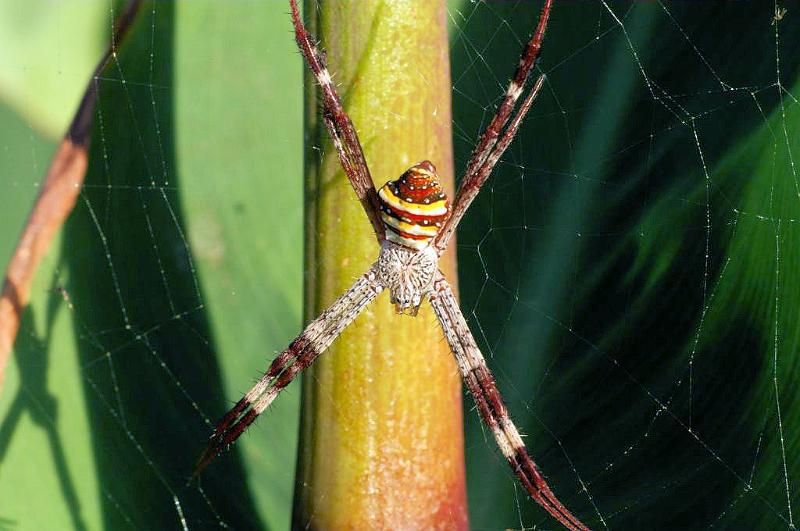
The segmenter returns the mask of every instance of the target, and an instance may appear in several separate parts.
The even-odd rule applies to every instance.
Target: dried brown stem
[[[116,52],[118,45],[132,26],[143,0],[130,0],[117,21],[110,46],[94,70],[74,117],[64,137],[59,144],[46,175],[41,191],[35,201],[6,271],[0,302],[0,387],[4,379],[5,370],[19,327],[22,313],[30,299],[31,286],[40,262],[49,249],[55,235],[73,209],[82,186],[88,165],[88,155],[93,119],[97,101],[97,79]]]

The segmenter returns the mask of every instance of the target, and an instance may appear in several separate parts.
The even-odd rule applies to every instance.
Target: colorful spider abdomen
[[[388,240],[406,247],[419,250],[427,246],[433,237],[435,237],[450,211],[449,201],[441,187],[435,167],[427,160],[413,166],[396,180],[387,182],[378,192],[381,210],[381,217],[386,229],[386,236]]]

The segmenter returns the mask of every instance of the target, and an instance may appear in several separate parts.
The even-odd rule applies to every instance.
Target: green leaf
[[[56,248],[43,262],[32,291],[34,302],[23,317],[18,335],[14,358],[8,368],[0,399],[0,494],[6,502],[0,510],[0,527],[15,529],[97,528],[101,519],[99,487],[95,470],[89,420],[86,409],[70,314],[55,286],[63,284],[65,277]],[[1,162],[4,171],[3,192],[0,196],[0,208],[8,222],[0,225],[0,260],[7,263],[55,146],[32,131],[30,125],[5,106],[0,111],[0,144],[4,147]]]
[[[62,4],[41,0],[7,0],[0,8],[0,61],[3,66],[0,70],[0,99],[23,115],[28,125],[49,138],[56,138],[62,135],[73,113],[77,101],[84,90],[88,78],[102,53],[111,32],[111,26],[108,20],[109,4],[87,0]]]
[[[24,370],[10,375],[2,399],[3,412],[20,410],[21,422],[6,414],[0,433],[8,433],[2,471],[8,510],[0,515],[23,527],[59,528],[71,521],[76,528],[173,527],[184,517],[188,524],[224,522],[233,527],[288,526],[297,429],[297,394],[290,392],[267,416],[274,429],[246,439],[196,484],[186,482],[214,422],[277,351],[287,343],[300,324],[302,151],[300,62],[286,30],[289,19],[283,6],[237,5],[234,9],[219,3],[182,4],[146,3],[132,33],[99,82],[100,103],[96,118],[89,174],[77,206],[64,231],[63,245],[51,253],[60,265],[46,267],[38,274],[36,293],[15,355]],[[46,420],[25,424],[28,410]],[[70,310],[56,286],[63,286],[71,304]],[[33,326],[46,316],[56,324]],[[29,154],[28,142],[14,149]]]

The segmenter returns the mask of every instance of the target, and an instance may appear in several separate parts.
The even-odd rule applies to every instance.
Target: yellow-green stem
[[[295,496],[295,526],[314,529],[458,529],[467,527],[460,379],[433,313],[425,302],[417,317],[396,316],[385,292],[366,310],[304,377],[300,459]],[[449,59],[445,0],[313,0],[306,3],[306,21],[327,52],[328,66],[361,139],[377,187],[422,159],[433,161],[450,196],[453,189]],[[306,319],[315,316],[341,294],[377,258],[378,247],[366,217],[338,163],[337,155],[320,121],[314,79],[306,77],[307,94]],[[441,259],[442,270],[455,283],[455,256],[451,251]]]

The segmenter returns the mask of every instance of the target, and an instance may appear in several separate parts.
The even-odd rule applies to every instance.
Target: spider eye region
[[[378,274],[380,283],[389,291],[391,303],[395,305],[396,313],[401,314],[416,315],[417,311],[423,300],[430,293],[437,268],[438,255],[433,247],[428,247],[420,252],[389,241],[384,241],[378,261]]]
[[[378,192],[382,220],[385,227],[387,239],[402,246],[417,250],[425,248],[436,235],[449,214],[450,208],[448,199],[442,188],[435,168],[431,162],[423,161],[411,167],[396,180],[387,182]]]

